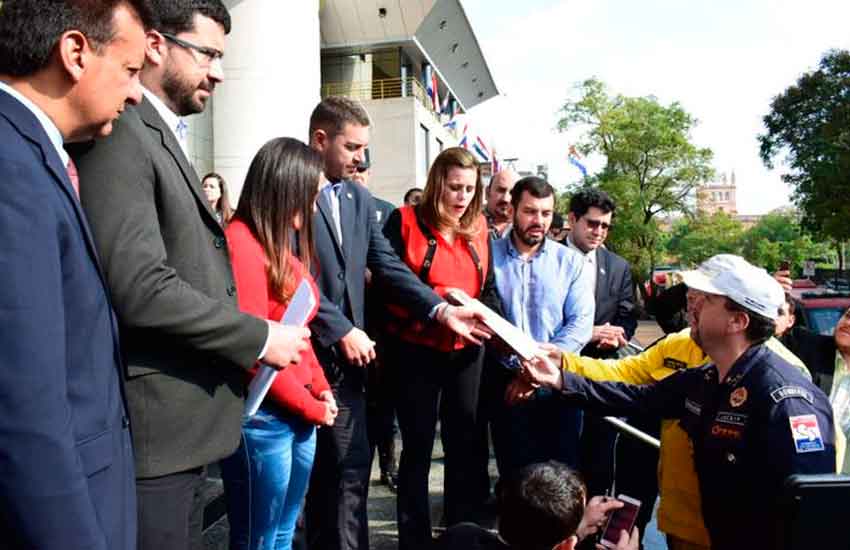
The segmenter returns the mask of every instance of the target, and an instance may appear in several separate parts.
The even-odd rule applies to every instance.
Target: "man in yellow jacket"
[[[658,514],[658,528],[667,534],[669,550],[709,550],[710,542],[703,520],[697,476],[692,456],[693,450],[690,439],[676,420],[662,420],[660,458],[658,470],[660,499]],[[617,381],[632,384],[650,384],[661,380],[678,370],[700,367],[712,361],[691,337],[689,329],[668,335],[640,354],[616,360],[600,360],[567,353],[560,354],[563,368],[578,375],[599,381]],[[807,378],[812,379],[803,363],[774,337],[764,344],[784,359],[804,372]],[[703,263],[698,269],[709,275],[729,269],[736,258],[729,255],[718,255]],[[689,299],[689,322],[698,303]],[[843,454],[843,444],[836,442],[838,453]]]

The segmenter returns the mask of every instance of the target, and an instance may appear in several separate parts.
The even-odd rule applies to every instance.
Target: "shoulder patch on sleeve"
[[[771,392],[771,397],[774,401],[776,403],[788,398],[802,398],[812,404],[814,400],[812,392],[800,386],[783,386]]]
[[[687,363],[683,361],[669,357],[665,357],[663,361],[663,365],[668,368],[675,370],[685,370],[687,367]]]
[[[791,432],[797,454],[804,453],[822,451],[826,450],[824,444],[819,427],[816,415],[812,414],[789,417]]]

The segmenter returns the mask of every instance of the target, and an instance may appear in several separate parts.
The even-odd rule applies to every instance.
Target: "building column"
[[[226,80],[216,88],[213,107],[213,136],[214,168],[229,182],[231,203],[236,204],[250,163],[259,148],[271,138],[283,136],[294,137],[306,142],[310,114],[320,99],[320,51],[319,0],[282,1],[278,0],[225,0],[232,19],[232,29],[227,39],[223,66]]]

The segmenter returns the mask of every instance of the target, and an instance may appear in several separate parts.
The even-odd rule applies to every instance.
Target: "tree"
[[[741,243],[744,229],[741,223],[723,212],[717,212],[710,216],[700,211],[695,218],[683,218],[674,223],[672,233],[667,248],[668,252],[677,258],[681,264],[688,266],[694,266],[719,253],[741,254]]]
[[[761,157],[766,166],[772,169],[777,158],[782,159],[789,170],[781,177],[793,187],[793,199],[803,212],[803,224],[823,236],[842,241],[850,239],[850,201],[845,200],[850,192],[850,52],[843,50],[831,50],[824,55],[815,71],[804,73],[793,85],[772,100],[770,113],[763,118],[767,132],[759,136]]]
[[[578,99],[565,102],[561,109],[557,127],[561,132],[577,128],[585,131],[585,135],[576,148],[584,154],[597,153],[605,156],[606,164],[602,172],[588,179],[610,193],[617,202],[616,229],[611,236],[612,246],[630,262],[636,279],[645,280],[651,272],[662,249],[660,232],[655,218],[661,214],[692,210],[692,197],[697,186],[711,177],[713,173],[710,163],[713,154],[709,149],[699,148],[690,142],[690,132],[697,122],[676,102],[664,106],[654,97],[640,97],[610,96],[603,83],[595,79],[589,79],[577,86]]]
[[[778,270],[782,261],[789,260],[794,276],[800,276],[804,261],[811,259],[827,260],[833,257],[828,244],[823,242],[816,242],[811,235],[804,230],[796,214],[789,212],[774,212],[763,216],[758,223],[745,233],[741,241],[742,255],[754,264],[761,266],[771,272]]]

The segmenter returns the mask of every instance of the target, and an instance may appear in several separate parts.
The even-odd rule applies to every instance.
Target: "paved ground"
[[[373,469],[368,507],[371,548],[375,550],[395,550],[397,546],[395,495],[379,482],[379,473],[376,460]],[[443,452],[438,436],[433,453],[430,480],[430,489],[432,516],[435,526],[439,523],[442,513]],[[205,534],[205,546],[207,550],[227,550],[227,521],[225,516],[209,528]],[[641,345],[649,345],[663,334],[653,321],[641,321],[635,337]],[[666,550],[666,545],[661,535],[655,529],[653,520],[644,538],[645,550]],[[496,476],[495,462],[491,457],[490,466],[491,479],[495,482]]]

